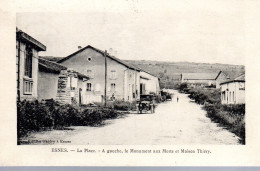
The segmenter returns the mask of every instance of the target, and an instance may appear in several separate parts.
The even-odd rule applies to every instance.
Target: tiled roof
[[[182,73],[182,78],[185,80],[215,80],[218,75],[218,73]]]
[[[52,71],[60,72],[62,70],[67,70],[67,67],[64,66],[56,63],[54,62],[49,61],[44,59],[39,58],[39,65],[44,67]]]
[[[233,82],[245,82],[245,73],[242,74],[234,79],[229,81],[222,82],[220,85]]]
[[[130,65],[140,70],[141,71],[142,71],[155,77],[158,78],[158,77],[153,74],[152,74],[149,72],[141,68],[136,66],[137,65],[131,64],[127,61],[123,61],[129,64],[127,65]]]
[[[235,80],[245,81],[245,74],[243,74],[234,79]]]
[[[46,56],[39,56],[39,58],[44,59],[50,61],[56,62],[64,58],[65,57],[60,57]]]
[[[39,65],[40,69],[42,66],[43,68],[48,70],[48,71],[56,73],[60,73],[61,70],[67,70],[68,68],[64,66],[54,62],[39,58]],[[89,79],[89,77],[85,75],[75,71],[78,75],[81,78],[85,78]]]
[[[72,57],[78,53],[82,52],[83,51],[88,48],[90,48],[102,54],[106,53],[105,52],[99,49],[93,47],[89,45],[81,49],[66,57],[56,62],[60,63]],[[131,69],[133,69],[139,71],[141,70],[137,68],[136,67],[121,60],[113,56],[110,56],[108,53],[107,57],[108,57],[113,60],[114,60],[123,65]]]

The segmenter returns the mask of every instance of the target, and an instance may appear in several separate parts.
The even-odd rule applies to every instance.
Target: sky
[[[39,52],[43,56],[53,56],[64,57],[73,53],[78,50],[78,46],[83,46],[91,45],[102,50],[107,50],[121,59],[136,60],[151,60],[175,62],[185,61],[192,62],[214,63],[235,64],[244,65],[245,61],[245,20],[243,8],[243,4],[236,1],[229,0],[225,1],[216,1],[212,0],[204,1],[175,1],[155,1],[123,0],[116,4],[110,3],[106,6],[100,3],[93,4],[87,7],[81,4],[74,4],[75,6],[66,6],[66,4],[61,4],[64,10],[41,10],[27,11],[23,9],[16,14],[16,24],[18,28],[24,31],[48,47],[46,52]]]

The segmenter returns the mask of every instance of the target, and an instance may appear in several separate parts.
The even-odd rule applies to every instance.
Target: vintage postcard
[[[256,18],[260,5],[260,1],[219,1],[215,0],[175,1],[106,0],[90,1],[36,1],[25,0],[9,2],[3,0],[1,10],[3,52],[1,62],[5,71],[2,76],[5,83],[2,89],[1,104],[2,121],[1,136],[3,149],[0,156],[0,164],[20,166],[26,165],[83,166],[207,166],[251,166],[259,165],[259,116],[256,108],[259,94],[258,87],[259,61],[257,57],[259,50],[254,40],[260,32],[252,26],[259,28]]]

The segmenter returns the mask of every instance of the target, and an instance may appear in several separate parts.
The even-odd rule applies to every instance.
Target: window
[[[233,101],[235,101],[234,92],[233,90]]]
[[[111,83],[111,92],[115,92],[116,87],[115,83]]]
[[[32,78],[32,57],[33,57],[32,53],[32,49],[30,47],[26,47],[25,58],[25,71],[24,75],[30,77],[28,78]]]
[[[226,99],[228,103],[228,91],[226,94]]]
[[[23,88],[24,90],[24,94],[32,94],[33,88],[33,81],[31,80],[24,80],[24,84]]]
[[[86,91],[91,91],[91,87],[92,87],[91,83],[87,83],[87,86]]]
[[[225,91],[223,91],[222,94],[222,100],[225,100],[226,96],[225,98]]]
[[[114,79],[116,79],[117,75],[116,77],[116,71],[115,70],[111,70],[111,77],[109,78]]]

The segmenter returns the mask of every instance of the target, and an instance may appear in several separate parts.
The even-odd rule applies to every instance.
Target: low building
[[[37,93],[38,71],[38,52],[41,51],[45,51],[47,47],[26,33],[21,30],[20,31],[17,27],[16,32],[16,63],[17,85],[17,99],[18,101],[23,100],[33,100],[37,99],[38,95]]]
[[[46,60],[40,58],[39,61],[39,66],[38,87],[37,85],[38,91],[38,100],[47,100],[52,99],[62,103],[73,104],[81,105],[83,100],[82,94],[84,94],[85,88],[83,88],[85,80],[86,81],[90,79],[86,76],[73,70],[59,64]]]
[[[115,99],[127,101],[134,101],[140,97],[140,70],[137,68],[111,55],[107,54],[103,51],[89,45],[80,49],[74,53],[56,62],[70,68],[74,68],[78,72],[82,73],[90,77],[91,79],[85,82],[85,88],[86,92],[82,95],[84,96],[83,104],[87,104],[93,102],[103,102],[105,95],[105,54],[106,56],[107,65],[106,94],[106,99]]]
[[[228,80],[229,79],[227,75],[224,72],[220,71],[217,73],[182,73],[181,76],[181,83],[186,83],[190,86],[193,87],[211,87],[220,88],[220,83]]]
[[[243,74],[233,80],[224,82],[220,84],[221,92],[221,103],[224,104],[244,104],[245,102],[245,74]]]
[[[153,94],[158,95],[160,94],[159,79],[159,78],[143,70],[141,70],[140,73],[140,92],[141,96],[143,94]]]

